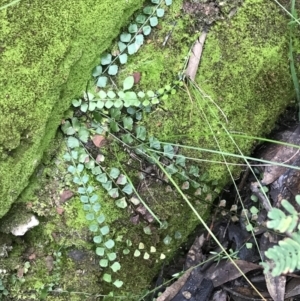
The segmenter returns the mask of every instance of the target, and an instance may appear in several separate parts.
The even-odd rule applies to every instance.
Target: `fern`
[[[300,234],[299,215],[294,206],[290,204],[287,200],[282,200],[281,204],[284,209],[288,212],[288,214],[277,208],[273,208],[268,214],[268,216],[271,220],[267,222],[267,226],[269,229],[273,229],[281,233],[285,233],[290,236],[280,241],[279,241],[278,245],[268,249],[265,253],[265,256],[274,262],[271,264],[265,262],[261,264],[264,268],[264,272],[266,273],[272,270],[272,276],[276,277],[283,273],[291,273],[296,269],[300,269]],[[296,201],[300,206],[300,195],[296,195]]]
[[[281,204],[284,209],[290,214],[288,215],[287,215],[281,210],[277,208],[272,208],[272,210],[268,213],[268,217],[273,220],[267,222],[267,226],[269,229],[273,229],[278,231],[281,233],[292,233],[295,229],[299,221],[298,213],[297,212],[295,208],[286,200],[282,200]],[[296,200],[298,199],[298,204],[300,204],[300,199],[296,198]]]

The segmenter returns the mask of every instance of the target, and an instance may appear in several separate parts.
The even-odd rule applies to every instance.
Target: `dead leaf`
[[[276,244],[278,243],[278,236],[271,232],[265,232],[261,237],[259,243],[260,250],[262,257],[262,258],[265,262],[266,258],[264,252],[268,250],[268,249],[272,247]]]
[[[95,146],[100,148],[100,147],[104,145],[106,140],[104,136],[102,135],[97,135],[99,134],[95,135],[94,136],[92,139],[93,142]]]
[[[146,221],[147,219],[147,222],[151,224],[152,223],[154,222],[154,217],[151,215],[153,214],[151,214],[147,211],[146,215],[144,217]]]
[[[130,219],[131,223],[133,223],[135,225],[139,224],[140,219],[139,215],[134,215],[136,216],[132,216]]]
[[[212,201],[212,194],[210,193],[208,193],[205,199],[205,201],[210,202]]]
[[[29,255],[28,259],[31,260],[31,261],[36,259],[36,254],[35,253],[31,253],[33,254]]]
[[[204,275],[202,271],[201,272],[202,267],[198,266],[193,269],[190,275],[185,284],[176,295],[172,300],[173,301],[204,300],[209,300],[210,295],[211,295],[214,288],[212,281],[210,279],[204,278]]]
[[[300,157],[300,150],[299,148],[287,146],[279,144],[270,144],[270,146],[265,149],[260,156],[262,159],[274,162],[282,163],[290,165]],[[264,175],[262,181],[263,184],[267,185],[273,182],[286,172],[287,168],[281,166],[271,165],[265,167],[264,171]],[[293,130],[289,130],[280,133],[274,138],[280,141],[296,145],[300,145],[300,125]]]
[[[140,82],[141,77],[141,73],[139,72],[134,72],[133,74],[134,80],[134,84],[136,84]]]
[[[214,264],[207,270],[205,274],[205,278],[210,278],[213,282],[214,287],[217,287],[227,282],[235,279],[243,275],[236,269],[236,268],[231,261],[223,260],[218,264]],[[262,269],[263,268],[259,265],[245,261],[241,260],[236,260],[234,261],[244,274],[245,274],[250,271],[258,269]]]
[[[227,293],[222,289],[223,290],[219,290],[214,293],[212,299],[212,301],[226,301],[227,299]]]
[[[262,300],[261,297],[255,292],[253,288],[247,287],[236,286],[232,287],[227,286],[223,285],[222,288],[229,292],[233,296],[233,300],[246,301],[246,300],[253,301],[260,301]],[[270,298],[269,294],[266,292],[260,292],[260,293],[264,298],[263,300],[266,300],[266,298]]]
[[[286,278],[287,277],[283,276],[274,277],[268,272],[269,273],[265,273],[265,278],[268,291],[271,297],[276,301],[280,301],[284,300],[285,289],[286,283]],[[271,232],[265,232],[261,237],[259,243],[260,247],[260,251],[262,255],[262,259],[266,262],[272,266],[272,262],[268,259],[264,255],[267,250],[276,244],[277,244],[278,240],[278,239],[277,235]]]
[[[74,193],[70,190],[65,190],[61,193],[60,198],[60,202],[63,202],[61,203],[65,202],[73,197]]]
[[[21,269],[20,267],[17,271],[17,277],[19,278],[23,278],[24,274],[24,268],[22,267]]]
[[[202,261],[203,261],[202,247],[204,243],[205,239],[204,235],[202,234],[201,236],[197,237],[196,238],[193,244],[190,248],[187,255],[185,263],[185,269],[188,269],[198,264]]]
[[[289,298],[300,295],[300,279],[298,278],[294,278],[287,284],[286,289],[286,293],[285,297],[286,299]]]
[[[59,239],[59,234],[54,232],[52,232],[51,235],[55,241],[58,241]]]
[[[300,176],[300,170],[292,168],[288,168],[285,173],[281,175],[278,179],[271,184],[270,194],[274,203],[273,205],[274,207],[281,202],[282,199],[293,200],[300,192],[300,184],[299,180]],[[295,161],[293,162],[293,166],[298,167],[300,167],[300,157]],[[291,204],[297,207],[297,204]]]
[[[141,204],[139,206],[135,208],[135,210],[138,214],[139,213],[144,216],[148,212],[145,206]]]
[[[196,75],[200,61],[204,44],[206,38],[207,32],[205,31],[203,31],[200,37],[196,40],[192,50],[191,53],[189,60],[188,65],[185,72],[188,78],[189,77],[193,82],[195,79]]]
[[[62,215],[65,210],[63,210],[65,209],[61,207],[57,207],[56,210],[59,215]]]
[[[270,272],[266,273],[265,274],[266,284],[270,295],[274,301],[283,301],[285,296],[286,276],[281,276],[273,277]]]
[[[27,209],[31,209],[33,205],[32,202],[28,202],[26,205]]]
[[[156,300],[157,301],[168,301],[172,300],[184,285],[189,277],[192,271],[192,269],[189,269],[189,270],[185,272],[183,276],[182,276],[175,282],[164,291]]]
[[[197,237],[196,238],[188,253],[185,264],[185,268],[189,268],[180,278],[169,287],[166,289],[164,293],[157,298],[157,301],[168,301],[173,299],[185,284],[187,281],[192,271],[190,267],[194,266],[200,262],[203,258],[202,251],[202,247],[205,241],[205,238],[203,234],[201,236]]]
[[[52,256],[48,255],[45,259],[46,266],[49,272],[51,272],[53,269],[54,264],[54,260]]]
[[[99,163],[99,162],[103,162],[105,158],[104,157],[102,154],[98,154],[96,158],[96,162]]]

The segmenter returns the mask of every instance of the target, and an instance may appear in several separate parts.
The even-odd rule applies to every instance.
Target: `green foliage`
[[[104,170],[101,165],[93,159],[84,147],[82,143],[86,143],[93,132],[99,130],[100,124],[94,123],[94,129],[87,128],[85,124],[75,117],[65,123],[62,127],[63,132],[70,137],[67,138],[67,145],[70,151],[63,156],[67,162],[71,163],[68,168],[68,172],[73,175],[73,182],[78,186],[77,191],[80,197],[82,203],[83,209],[86,213],[86,219],[89,224],[89,228],[93,235],[93,242],[97,245],[96,254],[102,257],[98,264],[102,267],[109,267],[115,272],[121,267],[117,260],[117,254],[112,251],[115,246],[115,241],[109,237],[110,233],[110,229],[109,225],[105,224],[105,217],[101,212],[101,203],[98,196],[95,192],[95,187],[90,184],[90,176],[87,172],[88,169],[95,176],[95,180],[105,189],[112,198],[117,198],[119,195],[119,189],[113,185],[123,186],[124,189],[128,185],[126,177],[122,174],[118,168],[112,168],[109,170]],[[103,279],[107,281],[111,275],[106,273]],[[120,287],[121,281],[117,280],[116,284]],[[77,135],[75,137],[70,135]]]
[[[165,10],[162,6],[168,6],[172,4],[172,0],[158,1],[160,0],[152,0],[153,5],[144,7],[142,13],[138,14],[135,19],[135,23],[131,23],[128,27],[119,37],[119,41],[117,43],[118,49],[112,53],[103,53],[100,58],[100,65],[95,67],[92,73],[93,77],[98,80],[96,81],[98,88],[105,88],[108,81],[108,75],[113,76],[117,75],[119,69],[117,62],[121,65],[126,64],[128,60],[128,55],[132,55],[136,53],[144,43],[144,36],[148,36],[151,32],[153,27],[157,26],[159,21],[158,18],[162,18],[165,14]],[[146,100],[144,106],[150,105]],[[131,87],[127,88],[123,87],[123,90],[131,89]]]
[[[168,234],[163,240],[164,244],[169,245],[171,243],[172,239]]]
[[[267,226],[269,229],[273,229],[281,233],[285,233],[289,236],[282,240],[276,245],[265,252],[265,256],[274,262],[271,265],[267,262],[260,263],[263,265],[265,274],[271,269],[274,277],[279,275],[283,273],[291,273],[296,269],[300,269],[300,235],[299,214],[292,204],[286,200],[282,200],[281,205],[286,210],[287,214],[279,208],[272,208],[268,214],[270,220],[267,222]],[[300,195],[296,195],[296,201],[300,206]]]
[[[3,297],[9,295],[9,293],[5,287],[2,279],[0,277],[0,297]]]
[[[96,254],[102,257],[98,264],[104,268],[110,268],[113,272],[117,272],[121,267],[117,258],[117,253],[113,251],[116,247],[115,241],[109,237],[110,233],[109,225],[105,223],[105,217],[101,211],[101,202],[96,194],[94,185],[90,185],[90,176],[89,171],[95,176],[95,180],[107,191],[108,196],[114,199],[117,207],[122,209],[126,208],[128,203],[127,196],[130,198],[135,190],[130,180],[121,171],[118,167],[113,167],[108,169],[94,159],[85,147],[85,145],[91,138],[95,134],[103,134],[107,132],[117,133],[126,129],[127,134],[120,134],[124,141],[126,136],[132,138],[131,142],[147,141],[147,147],[151,148],[150,145],[157,150],[161,149],[161,143],[154,137],[148,137],[147,129],[143,126],[136,124],[140,119],[140,111],[150,112],[153,104],[151,106],[152,99],[158,99],[167,92],[167,86],[160,93],[151,91],[144,92],[140,91],[136,93],[132,90],[134,83],[133,77],[129,76],[122,82],[123,90],[115,92],[109,88],[107,91],[101,90],[95,95],[90,92],[86,93],[82,99],[72,101],[75,108],[79,108],[81,112],[86,113],[91,122],[86,123],[85,119],[81,120],[75,117],[65,121],[61,128],[66,136],[66,143],[69,150],[64,156],[65,160],[71,164],[68,167],[68,172],[72,175],[74,184],[78,186],[77,191],[81,201],[87,222],[90,230],[93,234],[93,242],[97,245]],[[112,282],[113,276],[108,272],[103,275],[103,280],[107,282]],[[165,155],[169,156],[174,148],[168,144],[165,148]],[[145,156],[147,155],[142,147],[136,149]],[[119,287],[122,283],[119,279],[112,283]],[[109,56],[104,56],[101,61],[108,62],[110,58]],[[144,105],[145,99],[149,99],[149,103],[147,109]],[[149,227],[149,231],[145,230],[145,233],[152,234]],[[125,249],[123,253],[128,254],[129,250]],[[167,238],[166,242],[170,243],[171,238]],[[101,162],[106,161],[102,155]],[[151,208],[146,207],[151,214]],[[181,165],[183,161],[181,157]],[[145,254],[145,258],[149,257]],[[140,198],[139,201],[143,202]]]
[[[61,276],[62,262],[61,260],[62,254],[60,250],[53,252],[53,259],[54,257],[53,264],[53,268],[51,278],[51,283],[47,284],[47,292],[52,291],[55,286],[57,286],[56,287],[60,285]]]
[[[147,91],[147,96],[142,90],[137,93],[131,90],[134,84],[134,76],[129,76],[124,79],[122,86],[123,86],[123,90],[116,92],[112,90],[105,91],[101,90],[96,94],[89,93],[89,98],[86,100],[78,99],[80,100],[73,100],[72,103],[74,107],[80,107],[80,110],[85,113],[88,111],[98,111],[98,110],[115,108],[118,109],[110,112],[113,118],[120,116],[121,111],[123,107],[127,108],[132,107],[133,112],[137,112],[133,108],[135,107],[142,110],[146,110],[146,107],[158,104],[161,96],[157,94],[152,91]],[[106,87],[107,83],[107,77],[99,77],[97,83],[97,87]]]
[[[272,220],[267,222],[267,226],[269,229],[273,229],[280,232],[281,233],[292,233],[295,229],[298,223],[298,214],[295,208],[286,200],[282,200],[281,204],[282,206],[289,214],[287,216],[281,209],[277,208],[272,208],[272,209],[268,214],[268,218]],[[299,202],[299,196],[297,199]],[[300,230],[300,228],[297,229]]]
[[[87,144],[94,143],[93,136],[98,135],[114,137],[116,142],[130,149],[130,152],[142,157],[143,160],[153,161],[150,157],[159,159],[163,158],[168,169],[173,174],[177,176],[179,181],[184,181],[183,185],[186,190],[201,187],[196,178],[200,180],[199,169],[192,165],[186,170],[186,158],[178,153],[177,148],[169,143],[163,143],[148,133],[147,128],[140,123],[144,114],[147,114],[154,110],[171,95],[175,94],[178,87],[184,84],[179,80],[160,88],[156,91],[136,91],[134,76],[127,76],[117,89],[109,76],[117,75],[121,65],[127,62],[128,56],[136,52],[144,42],[144,35],[149,35],[154,27],[158,24],[158,18],[163,17],[165,13],[162,3],[170,5],[172,1],[151,1],[158,6],[148,6],[143,9],[143,13],[136,16],[136,23],[131,23],[126,31],[121,34],[117,43],[118,47],[117,55],[107,52],[101,55],[99,66],[95,67],[92,73],[98,88],[97,92],[85,92],[82,98],[73,100],[72,104],[80,117],[74,117],[65,121],[61,128],[66,137],[68,152],[63,156],[69,164],[68,171],[71,175],[84,211],[89,230],[92,232],[96,255],[100,257],[99,266],[106,269],[101,279],[120,288],[124,282],[115,278],[115,274],[122,268],[118,259],[118,240],[114,239],[102,209],[102,202],[97,195],[95,181],[107,192],[107,196],[113,199],[116,206],[121,210],[126,208],[129,203],[136,205],[142,203],[157,221],[160,225],[160,229],[167,229],[167,222],[160,221],[138,194],[127,174],[120,166],[105,167],[105,156],[98,154],[97,159],[88,151]],[[133,255],[136,257],[141,256],[147,260],[157,250],[152,246],[148,251],[135,250]],[[123,255],[129,254],[132,243],[127,241],[127,247],[122,250]],[[167,245],[172,243],[173,237],[166,235],[162,242]],[[144,226],[144,234],[152,235],[151,227]],[[175,232],[174,239],[181,239],[181,232]],[[160,259],[166,257],[162,253]]]
[[[154,109],[153,99],[157,102],[170,91],[180,84],[179,82],[172,86],[168,85],[156,91],[136,92],[132,90],[134,86],[134,80],[132,76],[127,76],[122,83],[123,90],[115,92],[109,87],[105,90],[100,90],[96,95],[90,92],[86,93],[82,99],[72,101],[73,106],[85,114],[83,120],[75,117],[65,121],[61,128],[66,137],[66,143],[69,150],[63,157],[69,163],[68,171],[72,176],[73,182],[77,187],[77,192],[82,203],[82,208],[86,212],[85,217],[93,236],[93,241],[96,245],[96,254],[101,257],[98,264],[107,270],[103,277],[104,281],[111,282],[119,288],[123,283],[118,279],[113,282],[115,276],[110,271],[117,272],[121,267],[118,261],[116,241],[111,238],[110,228],[102,211],[101,201],[95,191],[96,187],[91,183],[91,177],[94,176],[93,182],[96,181],[106,191],[108,196],[115,200],[115,205],[121,209],[125,209],[130,201],[133,204],[142,203],[158,222],[162,229],[166,229],[167,223],[159,220],[139,195],[127,175],[117,166],[109,168],[105,168],[105,158],[102,154],[100,159],[95,159],[86,148],[85,144],[91,142],[92,137],[96,134],[113,134],[113,137],[120,137],[122,141],[131,144],[132,151],[150,161],[148,153],[153,151],[153,156],[162,157],[169,161],[168,169],[175,174],[184,175],[186,189],[188,189],[190,177],[199,178],[199,169],[191,164],[189,170],[185,170],[186,164],[186,158],[181,155],[177,155],[174,146],[168,143],[163,143],[153,136],[149,136],[146,128],[139,124],[142,112],[147,113]],[[144,229],[144,233],[148,235],[152,234],[151,228],[147,225]],[[169,234],[162,242],[169,244],[173,241]],[[191,180],[191,186],[196,187],[201,186],[195,180]],[[142,258],[147,259],[151,256],[146,251]],[[127,248],[123,250],[123,254],[127,254],[131,251]],[[180,233],[176,233],[175,239],[180,239]],[[135,252],[133,256],[139,256],[141,252]],[[105,56],[102,60],[108,60],[109,56]],[[146,108],[145,100],[149,101]],[[87,117],[90,122],[85,122]],[[134,192],[137,197],[133,197]]]

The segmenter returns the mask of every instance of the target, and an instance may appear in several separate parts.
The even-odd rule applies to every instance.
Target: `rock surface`
[[[34,227],[39,225],[39,222],[37,218],[33,215],[32,214],[26,223],[17,224],[11,229],[11,233],[15,236],[22,236],[29,230]]]
[[[143,0],[117,1],[109,0],[97,1],[58,1],[22,0],[16,4],[0,11],[0,160],[0,217],[4,215],[28,183],[30,177],[42,158],[43,152],[49,148],[49,144],[56,132],[64,112],[69,108],[71,99],[80,95],[90,77],[91,71],[99,54],[107,48],[122,26],[127,22],[130,15],[142,4]]]
[[[221,131],[223,122],[231,133],[238,131],[251,135],[262,135],[271,130],[277,117],[294,95],[287,59],[287,49],[288,35],[285,27],[287,20],[275,4],[261,0],[247,0],[232,19],[221,22],[211,29],[207,37],[197,81],[210,97],[196,98],[191,87],[192,100],[188,96],[187,91],[181,91],[163,104],[163,109],[159,108],[151,113],[151,117],[143,119],[148,131],[162,141],[179,142],[186,145],[218,149],[212,133],[216,133],[221,149],[230,152],[237,152],[232,140]],[[57,156],[57,164],[50,173],[44,171],[41,184],[42,189],[37,189],[30,199],[26,193],[22,194],[24,203],[31,201],[30,208],[44,219],[40,226],[27,233],[26,238],[29,245],[34,246],[36,258],[30,274],[26,275],[26,287],[20,287],[26,298],[26,292],[36,291],[36,297],[43,293],[44,288],[53,283],[53,273],[49,274],[45,267],[45,259],[51,252],[54,261],[56,250],[60,249],[62,253],[60,279],[54,287],[70,292],[78,292],[94,294],[106,294],[115,289],[115,294],[124,296],[128,293],[128,300],[137,300],[137,296],[150,282],[152,278],[159,270],[164,258],[168,259],[177,251],[179,246],[199,222],[191,210],[176,192],[170,191],[166,193],[164,184],[145,188],[145,198],[153,211],[169,223],[167,229],[160,229],[154,224],[150,224],[152,235],[147,235],[143,232],[145,211],[138,212],[139,221],[131,224],[129,211],[119,209],[103,189],[97,189],[97,194],[103,205],[101,211],[106,217],[116,243],[116,252],[123,268],[112,276],[125,282],[120,291],[101,281],[106,270],[99,267],[99,258],[94,251],[98,245],[93,243],[86,216],[79,198],[76,194],[67,202],[60,204],[60,196],[61,192],[72,187],[72,179],[66,177],[66,167],[62,159],[63,149]],[[141,72],[139,87],[144,90],[158,89],[173,80],[178,71],[182,69],[183,59],[187,54],[197,34],[190,28],[193,21],[184,16],[178,22],[165,48],[161,46],[173,18],[178,19],[180,1],[176,1],[174,10],[176,17],[172,16],[163,23],[160,31],[147,38],[146,44],[127,66],[124,73]],[[201,162],[200,166],[204,184],[201,191],[192,197],[192,201],[202,218],[206,217],[213,198],[228,180],[228,175],[225,164],[206,164]],[[244,153],[249,153],[253,145],[253,141],[239,139],[239,145]],[[184,152],[188,156],[203,159],[212,159],[208,153],[195,152]],[[70,294],[66,296],[49,293],[49,300],[70,300]],[[111,164],[115,164],[115,148],[108,153]],[[215,103],[223,110],[230,122],[225,122]],[[61,214],[57,214],[56,208],[57,204],[66,210]],[[82,253],[88,255],[84,257],[84,266],[79,266]],[[168,236],[173,239],[166,245],[163,240]],[[12,254],[17,258],[21,247]],[[177,241],[175,235],[177,231],[182,234]],[[74,294],[72,298],[77,301],[81,297]],[[123,252],[125,248],[131,249],[128,255]],[[133,256],[137,249],[142,256]],[[127,153],[121,158],[128,162]],[[9,268],[16,266],[15,261],[12,265],[6,264]],[[126,240],[131,240],[132,246],[127,245]],[[204,117],[208,117],[212,130]],[[222,160],[221,156],[212,158]],[[151,192],[147,198],[146,190]],[[134,170],[127,170],[133,175]]]

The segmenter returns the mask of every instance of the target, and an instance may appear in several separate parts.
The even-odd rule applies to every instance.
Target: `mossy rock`
[[[71,100],[82,93],[90,76],[92,68],[95,66],[97,58],[111,43],[113,39],[135,10],[141,6],[143,0],[119,1],[108,0],[95,2],[91,1],[31,1],[23,0],[15,5],[0,11],[0,116],[0,217],[6,213],[13,202],[28,183],[29,178],[39,163],[51,140],[54,136],[65,111],[69,108]],[[7,4],[10,0],[1,0],[0,6]]]
[[[10,285],[8,279],[6,283],[13,296],[20,296],[20,300],[26,300],[31,292],[37,300],[45,290],[48,300],[78,300],[83,296],[96,299],[96,294],[106,294],[113,290],[115,296],[127,296],[127,300],[139,300],[138,296],[146,288],[162,265],[162,254],[170,259],[199,222],[193,213],[176,191],[166,191],[166,186],[159,184],[153,184],[145,190],[145,197],[154,211],[168,221],[169,227],[163,230],[151,224],[152,236],[144,233],[144,223],[134,224],[129,222],[130,212],[119,209],[103,190],[98,189],[97,194],[102,201],[102,211],[105,215],[118,248],[116,250],[122,269],[113,275],[113,281],[117,279],[124,281],[122,288],[117,289],[112,285],[100,280],[109,270],[99,270],[99,258],[93,252],[97,246],[93,242],[79,197],[75,197],[64,204],[59,204],[59,194],[67,187],[72,187],[72,178],[66,178],[66,166],[62,158],[64,147],[62,146],[54,162],[42,172],[40,186],[30,187],[22,195],[21,201],[26,202],[28,209],[41,216],[41,224],[25,235],[25,245],[18,241],[7,261],[1,259],[0,264],[6,265],[12,273],[21,255],[26,247],[32,247],[37,258],[25,278],[24,284]],[[217,23],[208,34],[196,83],[206,92],[198,93],[191,85],[172,96],[148,116],[144,116],[143,123],[147,128],[148,132],[163,141],[216,150],[220,147],[224,152],[239,153],[231,139],[233,136],[243,154],[249,154],[254,146],[253,140],[248,140],[226,134],[224,127],[232,133],[241,132],[249,136],[261,136],[270,132],[277,118],[294,96],[288,61],[288,46],[289,36],[286,17],[275,4],[261,0],[247,0],[232,19]],[[142,76],[138,89],[153,90],[158,89],[174,80],[197,33],[189,32],[189,27],[194,21],[183,15],[177,20],[181,1],[174,1],[174,9],[169,11],[160,31],[155,31],[147,40],[146,44],[137,55],[133,56],[120,76],[120,80],[135,71],[141,72]],[[222,186],[230,180],[225,164],[200,163],[200,171],[209,179],[200,196],[189,198],[203,218],[207,217],[211,202]],[[62,268],[59,274],[61,278],[53,287],[65,292],[47,292],[55,274],[46,270],[44,259],[48,253],[53,254],[58,249],[62,250]],[[128,153],[124,154],[121,147],[113,147],[106,152],[110,167],[118,161],[128,162]],[[199,159],[224,160],[221,155],[213,155],[181,147],[179,151],[185,155]],[[166,48],[161,46],[164,38],[171,28],[174,20],[178,21]],[[62,206],[64,210],[63,214],[57,214],[57,206]],[[164,244],[164,239],[169,236],[173,239],[169,244]],[[178,240],[174,240],[177,230],[183,236]],[[131,249],[129,256],[122,253],[125,248]],[[140,256],[133,255],[136,249],[142,252]],[[132,169],[127,171],[132,177],[136,176]],[[128,246],[126,239],[132,241],[132,246]],[[234,167],[233,172],[238,175],[239,170]],[[232,164],[239,161],[228,158]],[[117,153],[118,157],[113,157],[113,150]],[[216,133],[217,144],[212,133]],[[295,40],[295,45],[299,45],[299,40]],[[151,252],[151,247],[155,247],[155,252]],[[143,258],[147,252],[150,257]],[[82,266],[79,261],[83,257]],[[299,48],[294,49],[299,54]]]
[[[277,5],[257,0],[244,2],[232,19],[218,22],[209,32],[206,39],[196,82],[198,89],[190,82],[178,93],[170,97],[170,101],[163,102],[162,109],[151,114],[144,123],[149,132],[162,141],[177,143],[185,146],[202,148],[202,152],[182,147],[182,152],[188,157],[204,160],[201,164],[203,171],[208,171],[210,179],[225,184],[230,178],[225,164],[206,163],[205,160],[214,160],[218,162],[225,162],[222,155],[213,155],[205,150],[214,150],[229,153],[249,155],[253,149],[255,139],[250,137],[261,137],[267,134],[272,130],[277,119],[284,109],[295,98],[295,91],[291,78],[288,58],[289,32],[286,18]],[[149,89],[154,87],[158,88],[168,84],[170,69],[170,64],[179,71],[180,66],[178,56],[183,57],[182,53],[178,52],[183,42],[190,39],[185,35],[180,36],[181,32],[175,28],[168,50],[152,44],[148,54],[141,53],[138,61],[142,61],[143,57],[148,55],[153,63],[137,65],[142,69],[142,77],[141,86]],[[294,53],[297,57],[300,51],[298,34],[294,41]],[[154,85],[152,78],[161,75],[160,87]],[[226,156],[227,162],[236,163],[237,159]],[[151,74],[149,82],[147,73]],[[152,58],[151,53],[157,53]],[[237,172],[241,169],[231,169]]]

